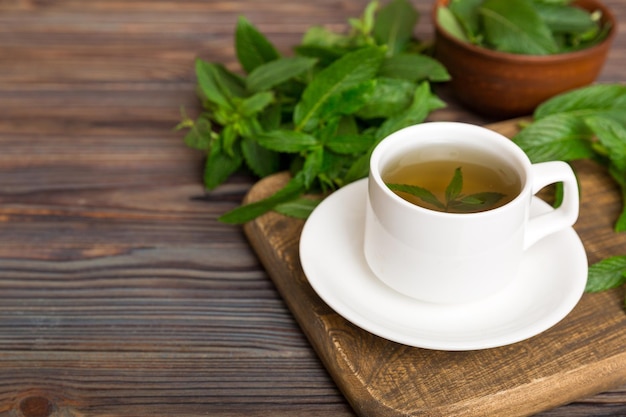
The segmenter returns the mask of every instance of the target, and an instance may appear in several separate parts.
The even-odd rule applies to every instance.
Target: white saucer
[[[490,348],[518,342],[543,332],[561,320],[575,307],[583,293],[587,277],[587,260],[584,248],[574,229],[570,228],[544,238],[526,252],[517,278],[502,292],[479,301],[457,305],[447,305],[422,302],[398,293],[377,279],[369,269],[362,253],[364,216],[367,187],[367,178],[342,188],[327,197],[314,211],[306,222],[300,238],[300,256],[303,269],[312,287],[323,300],[339,314],[356,325],[378,336],[410,346],[442,350],[470,350]],[[535,197],[532,204],[531,212],[545,212],[553,208]]]

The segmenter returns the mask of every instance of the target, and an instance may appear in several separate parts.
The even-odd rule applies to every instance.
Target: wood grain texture
[[[355,416],[354,411],[337,388],[303,334],[240,228],[219,224],[216,217],[237,205],[256,180],[242,174],[208,195],[201,185],[202,155],[184,147],[181,134],[171,130],[179,122],[181,105],[193,116],[199,111],[192,63],[197,56],[223,63],[237,71],[232,35],[238,16],[246,15],[287,55],[308,26],[319,23],[342,30],[348,17],[358,16],[368,0],[318,0],[304,3],[273,0],[0,0],[0,417],[71,416]],[[549,416],[626,414],[626,388],[621,388],[551,411]],[[626,32],[620,33],[600,80],[623,81],[626,58]],[[437,89],[450,105],[432,116],[433,120],[458,120],[483,124],[491,121],[458,107],[443,85]],[[428,40],[430,0],[413,1],[424,17],[415,34]],[[622,22],[626,21],[626,8],[621,0],[607,0]],[[587,245],[605,247],[609,235],[594,237]]]

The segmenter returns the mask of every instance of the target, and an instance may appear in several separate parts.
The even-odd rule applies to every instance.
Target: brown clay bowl
[[[600,43],[580,51],[543,56],[511,54],[487,49],[460,40],[451,35],[437,24],[436,13],[437,7],[448,4],[448,0],[436,0],[433,17],[435,29],[435,57],[447,68],[452,78],[450,82],[452,90],[461,103],[476,112],[490,117],[513,117],[531,114],[536,107],[549,98],[562,92],[590,84],[596,79],[604,64],[612,41],[616,34],[617,24],[614,15],[602,4],[596,0],[578,0],[573,3],[588,10],[602,10],[603,22],[611,22],[611,30],[608,36]]]

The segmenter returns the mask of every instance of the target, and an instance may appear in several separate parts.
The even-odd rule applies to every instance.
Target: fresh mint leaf
[[[268,90],[289,80],[300,75],[309,70],[316,64],[317,60],[313,58],[302,57],[296,56],[297,57],[280,58],[257,67],[250,73],[246,80],[246,84],[249,91],[256,92]]]
[[[230,154],[224,151],[220,143],[221,142],[221,138],[214,142],[209,152],[205,163],[204,176],[204,185],[207,190],[212,190],[225,181],[229,176],[240,168],[243,162],[243,160],[238,147],[233,149],[233,150]]]
[[[308,29],[304,35],[300,45],[297,45],[294,49],[298,55],[317,59],[322,68],[327,67],[347,52],[352,49],[351,40],[348,36],[335,33],[326,28],[319,26],[315,26]]]
[[[437,15],[436,13],[437,22],[447,33],[456,38],[464,42],[471,42],[465,27],[462,23],[448,7],[441,6],[437,8]]]
[[[231,94],[223,86],[224,83],[220,81],[220,74],[219,65],[207,62],[200,59],[196,59],[195,64],[196,75],[202,95],[211,103],[225,109],[232,109],[232,105],[230,101]]]
[[[317,146],[308,151],[306,156],[302,170],[303,177],[305,188],[309,189],[315,179],[321,171],[322,166],[324,157],[324,150],[322,146]]]
[[[235,144],[239,138],[239,135],[236,128],[233,124],[225,125],[219,135],[219,141],[222,146],[222,151],[226,154],[232,157],[235,154],[234,149]]]
[[[336,109],[337,96],[366,82],[371,82],[378,71],[384,55],[384,48],[370,47],[351,52],[345,55],[317,74],[303,92],[301,99],[294,111],[294,122],[296,130],[310,131],[319,123],[319,119],[332,113]]]
[[[604,148],[606,149],[606,154],[612,163],[619,172],[626,172],[626,127],[611,118],[599,116],[590,116],[585,119],[585,122],[590,128]]]
[[[282,107],[281,103],[274,102],[270,105],[264,109],[258,118],[261,130],[266,131],[270,131],[279,129],[282,119]]]
[[[397,192],[406,193],[416,197],[427,203],[432,205],[442,210],[446,210],[446,205],[440,201],[433,193],[426,189],[415,185],[403,184],[390,183],[386,184],[392,191]]]
[[[412,102],[409,107],[402,112],[385,120],[377,130],[376,135],[377,139],[380,140],[394,132],[405,127],[423,122],[430,113],[434,110],[445,107],[445,103],[436,96],[431,93],[430,86],[426,81],[418,84],[414,91]]]
[[[372,138],[365,135],[357,134],[352,134],[348,135],[338,135],[325,142],[323,145],[333,152],[343,155],[351,155],[360,154],[367,151],[371,146],[371,142]]]
[[[535,10],[530,0],[486,0],[478,10],[482,17],[485,30],[485,42],[500,51],[519,54],[542,55],[552,54],[558,52],[558,47],[548,27]]]
[[[355,18],[349,19],[348,22],[352,28],[352,32],[356,33],[358,38],[361,38],[364,42],[370,37],[374,27],[376,14],[379,6],[379,2],[374,0],[369,3],[366,7],[361,17],[357,19]]]
[[[535,3],[534,6],[540,17],[543,20],[553,33],[565,33],[569,34],[576,33],[583,33],[595,28],[599,30],[597,23],[591,17],[590,13],[585,10],[575,6],[555,4]]]
[[[246,18],[240,17],[238,21],[235,33],[235,44],[236,54],[242,67],[247,73],[251,73],[253,70],[262,65],[280,58],[280,54],[264,35],[257,30]]]
[[[568,161],[593,157],[595,153],[590,140],[591,131],[582,119],[573,114],[559,113],[539,119],[529,125],[514,136],[513,141],[522,148],[533,162],[541,162],[553,160],[563,160]]]
[[[245,223],[267,212],[272,210],[279,204],[291,201],[303,194],[305,190],[302,175],[295,175],[287,184],[287,185],[269,197],[255,202],[238,207],[228,212],[220,217],[219,221],[232,224],[240,224]]]
[[[238,110],[240,115],[246,117],[254,116],[261,112],[268,106],[274,102],[274,92],[265,91],[264,92],[260,92],[241,100],[238,100]]]
[[[396,115],[404,110],[411,104],[415,88],[415,84],[410,81],[399,79],[381,77],[377,79],[371,97],[366,104],[359,109],[357,114],[360,118],[365,119],[387,118]]]
[[[280,153],[268,149],[260,145],[256,140],[246,137],[241,142],[241,151],[247,166],[253,173],[259,177],[264,177],[277,172],[280,168]]]
[[[371,148],[370,150],[353,161],[345,175],[341,183],[348,184],[357,180],[363,178],[367,177],[369,170],[369,163],[371,155]]]
[[[458,20],[458,24],[461,26],[465,36],[473,43],[480,43],[480,32],[482,24],[480,20],[479,8],[482,4],[484,0],[451,0],[449,3],[449,9],[455,19]]]
[[[322,123],[334,117],[342,115],[348,115],[352,114],[371,102],[378,80],[368,80],[344,89],[336,94],[329,96],[325,103],[318,108],[317,119],[317,124]]]
[[[583,117],[599,113],[603,113],[622,121],[626,123],[626,85],[616,84],[597,84],[592,86],[583,87],[560,94],[544,102],[537,107],[533,115],[536,120],[546,117],[553,114],[566,113],[570,113],[578,117]]]
[[[585,292],[599,292],[618,287],[626,282],[626,256],[613,256],[598,262],[590,266],[588,270],[588,277]]]
[[[442,82],[450,80],[450,75],[445,67],[438,61],[431,57],[421,54],[415,54],[403,53],[386,58],[381,65],[379,72],[379,77],[390,78],[418,82],[428,80],[434,82]]]
[[[302,219],[306,219],[319,204],[322,201],[319,199],[315,199],[303,197],[279,204],[274,207],[274,211],[284,215],[296,218]]]
[[[379,45],[385,45],[389,48],[387,52],[389,56],[402,52],[413,35],[413,29],[419,17],[419,13],[408,0],[393,0],[382,8],[376,17],[373,30],[374,37]]]
[[[274,130],[275,131],[261,133],[257,136],[257,140],[261,146],[274,151],[288,153],[297,153],[308,150],[315,146],[319,143],[317,138],[309,134],[291,130],[284,129]]]

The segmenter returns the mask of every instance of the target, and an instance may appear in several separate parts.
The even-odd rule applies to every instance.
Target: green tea
[[[503,206],[515,198],[521,190],[521,180],[513,168],[500,161],[494,160],[484,160],[479,163],[462,160],[432,160],[409,163],[412,159],[406,157],[396,163],[391,165],[383,173],[383,181],[398,195],[409,202],[428,209],[454,213],[470,213],[484,211]]]

